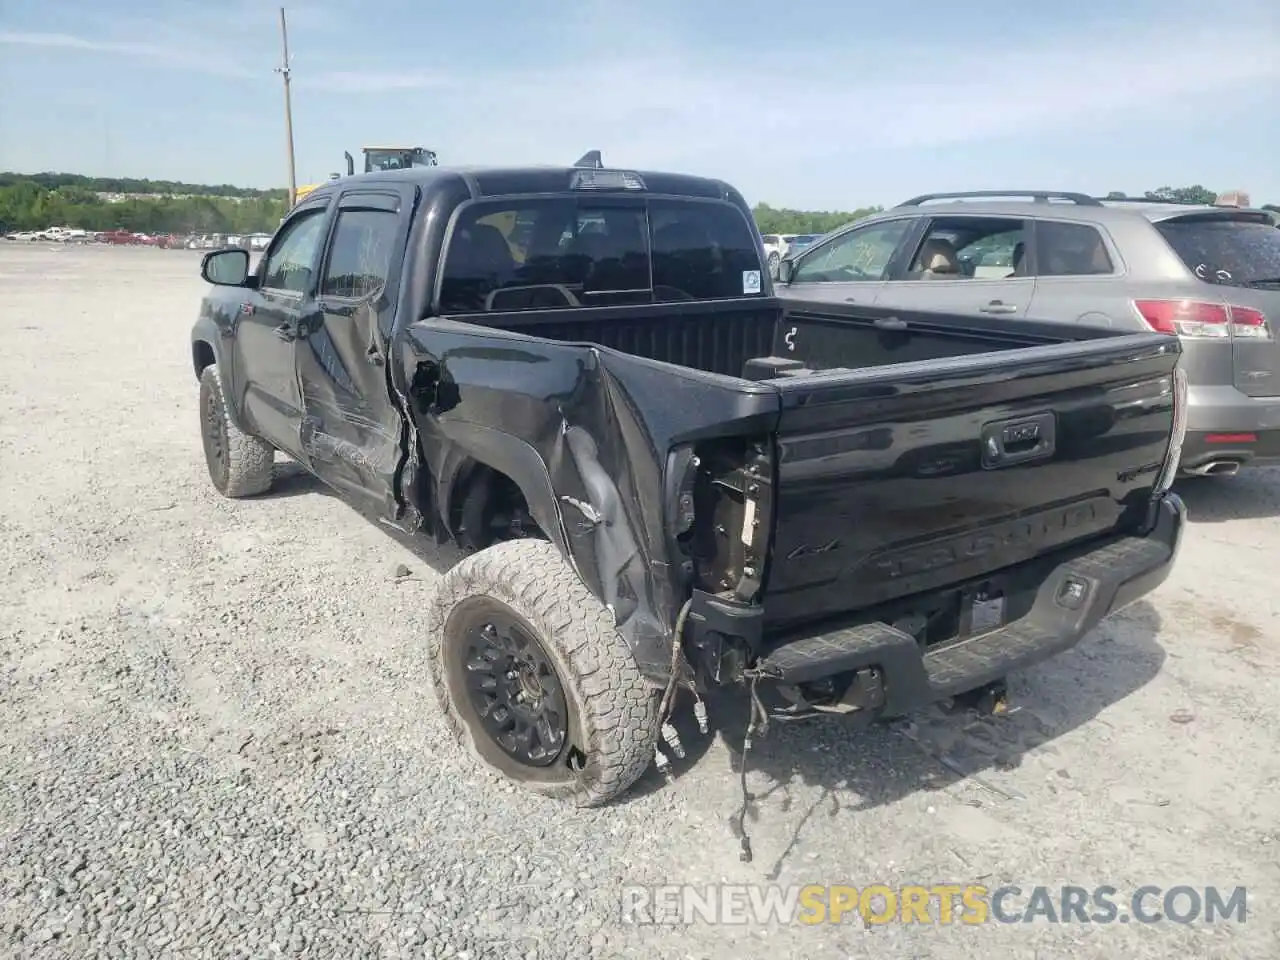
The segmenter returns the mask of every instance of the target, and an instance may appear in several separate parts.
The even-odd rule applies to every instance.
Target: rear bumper
[[[1258,430],[1232,431],[1214,430],[1188,432],[1184,441],[1180,468],[1182,472],[1193,472],[1210,464],[1229,461],[1242,466],[1266,466],[1280,464],[1280,430]]]
[[[1218,461],[1232,461],[1242,466],[1280,464],[1280,397],[1250,397],[1230,386],[1193,386],[1189,388],[1187,433],[1183,448],[1181,463],[1183,470],[1194,469]]]
[[[884,623],[873,623],[789,641],[772,650],[759,664],[762,675],[791,686],[857,670],[861,691],[871,695],[865,706],[884,718],[896,716],[980,687],[1053,656],[1077,644],[1100,620],[1152,591],[1167,578],[1178,552],[1187,514],[1179,496],[1169,493],[1157,504],[1155,525],[1146,536],[1120,538],[1057,565],[1043,581],[1028,614],[1000,629],[925,652],[912,636]],[[1076,594],[1065,600],[1074,585]]]

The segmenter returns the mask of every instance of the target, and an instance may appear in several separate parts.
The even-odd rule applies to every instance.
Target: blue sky
[[[680,0],[424,3],[419,0],[288,0],[298,183],[313,182],[340,168],[342,151],[382,140],[435,148],[443,163],[568,163],[593,147],[612,165],[706,173],[730,180],[753,202],[829,210],[893,203],[928,190],[1035,187],[1106,192],[1191,184],[1250,191],[1255,204],[1280,200],[1280,0],[1071,0],[916,0],[877,4],[840,0]],[[270,186],[286,183],[277,0],[0,0],[0,169],[50,170]]]

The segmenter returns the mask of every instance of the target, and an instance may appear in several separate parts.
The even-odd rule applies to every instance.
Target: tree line
[[[128,178],[101,178],[61,173],[20,174],[0,172],[0,233],[60,226],[97,231],[118,229],[151,234],[239,234],[273,231],[286,211],[287,191]],[[884,209],[878,206],[845,211],[808,211],[774,207],[760,202],[752,211],[761,234],[821,234]],[[1219,194],[1200,185],[1178,188],[1164,187],[1144,193],[1144,198],[1193,203],[1213,203]],[[1124,193],[1112,192],[1108,199],[1123,199]],[[109,198],[105,194],[130,195],[127,199]],[[1280,212],[1280,206],[1269,204],[1264,208]]]
[[[53,225],[94,231],[121,230],[151,234],[194,234],[271,232],[279,223],[287,204],[285,192],[160,181],[84,177],[66,174],[21,175],[0,173],[0,232],[44,229]],[[104,195],[132,194],[125,198]]]

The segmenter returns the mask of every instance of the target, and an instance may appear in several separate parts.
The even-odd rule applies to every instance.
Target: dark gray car
[[[1271,214],[1262,210],[1141,200],[1101,200],[1076,193],[1012,191],[925,195],[841,228],[779,266],[779,297],[986,315],[1000,315],[1163,332],[1180,337],[1190,386],[1189,422],[1182,462],[1185,473],[1233,474],[1243,465],[1280,463],[1280,349],[1274,328],[1280,323],[1280,230]]]

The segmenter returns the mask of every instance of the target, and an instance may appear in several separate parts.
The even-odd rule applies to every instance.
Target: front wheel
[[[485,767],[528,790],[583,806],[600,806],[622,793],[641,776],[654,757],[658,695],[644,681],[629,650],[604,606],[587,590],[553,544],[539,539],[503,542],[464,559],[444,576],[427,614],[427,660],[436,697],[453,737]]]
[[[239,429],[229,415],[222,381],[216,364],[210,364],[200,374],[200,413],[202,441],[210,478],[217,491],[228,498],[242,498],[266,492],[271,486],[273,477],[274,447],[260,438],[246,433]]]

